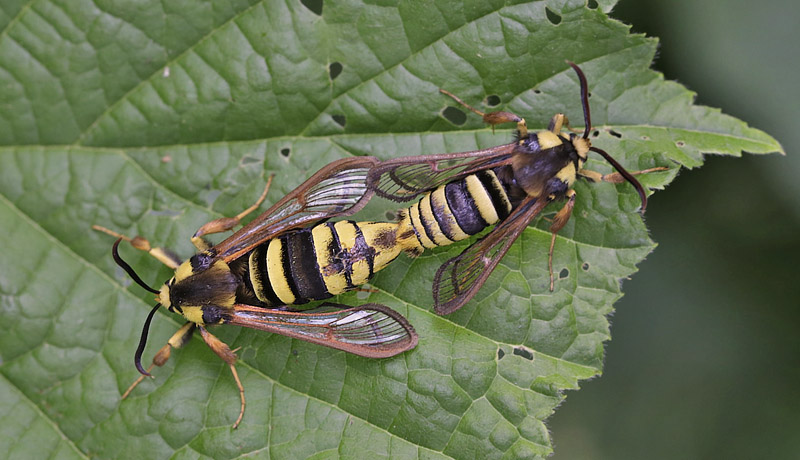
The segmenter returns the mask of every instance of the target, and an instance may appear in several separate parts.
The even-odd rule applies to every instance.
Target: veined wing
[[[269,309],[239,304],[235,304],[232,312],[227,312],[225,323],[271,332],[349,352],[361,356],[376,358],[390,357],[415,347],[419,338],[414,329],[404,317],[393,310],[381,304],[371,303],[352,308],[330,302],[317,309],[303,312],[293,312]]]
[[[373,157],[349,157],[331,163],[319,171],[290,193],[248,224],[214,247],[216,256],[228,262],[239,257],[264,241],[290,229],[301,227],[312,222],[335,217],[349,215],[358,211],[368,202],[373,193],[366,185],[367,174],[379,161]]]
[[[460,308],[474,296],[513,243],[536,215],[538,215],[547,204],[548,200],[528,197],[502,222],[488,234],[468,247],[460,254],[444,263],[435,274],[433,284],[434,310],[441,315],[448,314]]]
[[[458,179],[478,171],[510,163],[511,155],[516,146],[516,142],[486,149],[467,152],[403,157],[382,162],[372,169],[368,176],[368,186],[380,196],[395,201],[410,201],[422,194],[448,182]]]

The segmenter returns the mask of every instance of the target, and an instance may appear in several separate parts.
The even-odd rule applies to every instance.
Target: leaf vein
[[[504,6],[495,10],[491,10],[484,14],[465,21],[462,25],[450,30],[440,37],[438,37],[416,51],[411,51],[408,55],[389,67],[385,67],[380,71],[368,76],[364,77],[360,83],[356,84],[329,101],[326,107],[321,108],[318,116],[310,120],[299,132],[299,136],[305,136],[308,130],[333,106],[334,102],[365,86],[365,85],[374,83],[375,79],[405,65],[410,59],[422,53],[429,48],[439,43],[443,42],[445,38],[465,27],[471,26],[477,21],[483,18],[497,13],[506,7]]]
[[[109,104],[103,112],[97,115],[94,121],[85,128],[79,137],[75,140],[74,145],[79,145],[83,143],[86,137],[102,119],[124,101],[128,99],[128,96],[134,93],[157,76],[163,74],[163,70],[195,50],[199,46],[211,37],[216,32],[260,5],[260,3],[254,3],[254,4],[227,19],[216,27],[210,28],[204,36],[199,38],[193,46],[187,47],[187,49],[170,59],[165,61],[164,65],[156,69],[149,75],[143,77],[139,83],[133,86],[119,96],[117,100]]]
[[[2,373],[0,373],[5,381],[8,382],[10,388],[12,388],[20,395],[21,399],[25,401],[29,404],[33,411],[37,413],[59,436],[59,437],[71,447],[73,451],[82,458],[89,459],[90,457],[78,448],[74,441],[67,436],[60,428],[58,424],[32,400],[12,381],[8,379],[6,375]]]

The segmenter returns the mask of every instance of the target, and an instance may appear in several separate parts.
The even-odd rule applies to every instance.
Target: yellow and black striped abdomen
[[[242,275],[247,277],[256,297],[269,306],[301,304],[314,300],[322,300],[342,293],[364,284],[379,270],[383,268],[405,250],[412,250],[417,244],[413,231],[399,232],[404,223],[339,221],[335,223],[324,223],[309,229],[302,229],[287,233],[260,245],[249,254],[247,271]]]
[[[405,213],[423,248],[431,248],[450,244],[467,238],[498,222],[508,216],[512,208],[509,198],[503,186],[493,171],[487,170],[441,186],[426,195],[417,203],[408,208]]]
[[[450,244],[467,238],[500,221],[511,212],[511,204],[503,186],[493,172],[489,169],[442,186],[423,196],[421,200],[404,211],[399,222],[360,222],[346,221],[324,223],[311,228],[292,231],[259,245],[248,256],[247,268],[243,274],[258,300],[269,306],[301,304],[314,300],[322,300],[361,286],[404,251],[413,255],[421,253],[424,249]]]

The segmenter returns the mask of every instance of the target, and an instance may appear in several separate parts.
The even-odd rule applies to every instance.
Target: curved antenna
[[[596,152],[605,158],[619,173],[625,179],[635,187],[640,197],[642,204],[641,212],[644,213],[647,205],[647,198],[646,193],[642,185],[627,170],[605,151],[593,146],[589,150]],[[581,95],[581,101],[584,113],[585,127],[583,139],[587,139],[588,135],[592,128],[591,123],[590,111],[588,99],[588,84],[585,75],[582,71],[574,62],[566,61],[576,72],[580,81]]]
[[[583,139],[587,139],[592,127],[591,122],[590,111],[588,99],[588,85],[586,77],[582,71],[574,62],[566,61],[576,72],[580,81],[581,95],[581,100],[584,114],[585,126],[583,137]]]
[[[116,263],[127,272],[130,277],[138,284],[145,289],[152,293],[158,294],[161,292],[154,289],[147,285],[135,272],[132,267],[123,260],[120,256],[118,252],[118,246],[122,240],[122,238],[118,238],[115,242],[112,247],[112,255]]]
[[[157,303],[151,311],[148,316],[144,324],[138,347],[135,354],[135,365],[137,369],[142,375],[147,376],[151,376],[151,374],[144,369],[141,364],[141,359],[144,349],[146,345],[150,324],[155,313],[161,305],[160,303]]]
[[[598,153],[606,159],[620,174],[624,178],[635,187],[640,197],[642,204],[641,212],[644,213],[647,205],[647,197],[643,186],[629,172],[606,152],[596,147],[592,146],[591,145],[590,150]]]

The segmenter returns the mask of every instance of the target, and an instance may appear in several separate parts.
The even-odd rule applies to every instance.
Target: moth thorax
[[[573,134],[572,137],[571,142],[577,153],[582,164],[587,160],[589,151],[591,146],[591,142],[587,139],[577,136]]]
[[[167,284],[168,292],[166,296],[172,306],[178,307],[214,305],[222,307],[232,307],[235,302],[236,291],[241,281],[231,271],[227,263],[217,259],[207,268],[193,270],[191,274],[182,279],[176,275],[176,282]]]
[[[525,194],[529,196],[541,196],[544,192],[546,177],[541,172],[538,164],[532,160],[534,159],[531,153],[523,153],[515,155],[512,159],[512,168],[514,180],[517,186],[524,190]]]

